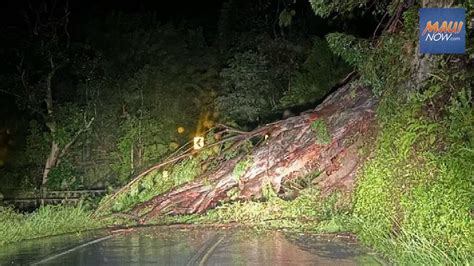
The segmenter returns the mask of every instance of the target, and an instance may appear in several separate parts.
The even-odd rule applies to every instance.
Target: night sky
[[[113,10],[129,13],[141,13],[152,12],[157,14],[164,21],[176,19],[195,19],[204,25],[214,25],[218,17],[219,9],[223,1],[216,0],[198,1],[160,1],[146,0],[138,1],[116,0],[69,0],[69,4],[71,12],[71,19],[77,22],[88,16],[105,16]],[[24,24],[23,12],[28,6],[28,1],[20,1],[8,0],[2,2],[1,16],[0,19],[2,26],[18,26]],[[33,1],[30,3],[38,3],[42,1]]]

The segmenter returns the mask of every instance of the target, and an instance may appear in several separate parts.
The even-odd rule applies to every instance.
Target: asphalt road
[[[269,231],[261,232],[245,229],[187,228],[148,227],[110,233],[104,231],[78,235],[66,235],[33,240],[0,247],[0,265],[270,265],[274,266],[281,265],[378,265],[381,263],[370,255],[355,242],[345,239],[307,234],[286,233],[279,231]]]

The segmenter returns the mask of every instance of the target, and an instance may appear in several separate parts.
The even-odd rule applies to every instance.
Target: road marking
[[[193,265],[205,265],[206,262],[212,254],[216,248],[225,237],[227,235],[219,233],[216,233],[199,249],[189,261],[187,264],[188,266]]]
[[[210,247],[204,255],[202,259],[200,260],[199,265],[205,265],[205,264],[214,251],[220,243],[225,237],[225,235],[222,235],[215,243],[214,245]]]
[[[67,250],[54,255],[48,257],[37,262],[30,264],[33,265],[39,265],[65,255],[70,253],[87,246],[104,241],[111,238],[115,236],[116,235],[110,235],[90,241],[80,245],[74,247]]]

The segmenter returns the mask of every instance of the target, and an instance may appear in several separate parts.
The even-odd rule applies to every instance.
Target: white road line
[[[84,247],[97,243],[104,241],[111,238],[115,236],[115,235],[112,234],[107,236],[90,241],[83,244],[79,245],[67,250],[54,255],[48,257],[37,262],[30,264],[33,265],[37,265],[42,264],[51,260],[55,259],[59,257],[70,253]]]

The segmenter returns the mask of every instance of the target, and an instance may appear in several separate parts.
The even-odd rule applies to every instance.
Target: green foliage
[[[32,169],[23,169],[25,175],[39,176],[43,169],[45,160],[50,150],[52,140],[56,141],[62,150],[68,144],[76,138],[76,134],[84,127],[84,113],[76,104],[70,103],[66,103],[57,106],[55,111],[56,129],[54,135],[49,131],[45,131],[44,127],[36,120],[30,121],[29,134],[27,137],[27,146],[25,152]],[[59,164],[50,171],[50,176],[48,179],[47,186],[52,189],[76,189],[82,182],[78,177],[78,173],[74,166],[68,157],[65,153],[66,156],[60,160]]]
[[[341,17],[350,18],[355,16],[353,15],[364,15],[370,11],[373,15],[378,15],[383,14],[386,12],[390,15],[395,15],[396,9],[404,1],[398,0],[391,0],[375,1],[375,2],[367,0],[336,0],[332,1],[324,0],[309,0],[311,6],[315,14],[323,18],[336,17]]]
[[[111,195],[104,197],[99,204],[99,207],[107,213],[111,212],[123,212],[138,204],[149,200],[153,197],[164,193],[178,186],[191,181],[196,177],[202,174],[203,171],[210,171],[213,167],[218,166],[218,161],[210,163],[216,155],[222,154],[218,146],[214,146],[214,149],[203,149],[193,155],[174,164],[151,172],[146,175],[137,182],[132,185],[114,199],[113,204],[103,206],[104,202],[108,201]],[[204,180],[205,184],[209,186],[213,186],[212,182],[208,180]],[[208,134],[207,139],[211,140],[213,137],[212,131]],[[211,141],[207,144],[213,143]],[[234,153],[232,151],[228,153]]]
[[[152,118],[146,113],[139,117],[130,115],[123,119],[120,127],[121,133],[117,145],[117,150],[114,155],[119,158],[112,166],[118,176],[120,181],[124,182],[133,174],[136,168],[140,169],[152,162],[156,161],[164,155],[168,150],[168,142],[172,141],[164,135],[160,136],[164,130],[164,123]]]
[[[87,36],[87,40],[71,40],[71,45],[66,50],[66,36],[35,36],[21,37],[10,50],[0,52],[9,55],[8,75],[2,75],[1,79],[5,81],[1,88],[17,96],[20,109],[32,108],[32,112],[44,112],[45,80],[51,69],[49,54],[53,57],[55,66],[60,66],[52,81],[54,109],[54,117],[57,123],[57,130],[53,137],[48,134],[47,121],[37,120],[37,125],[32,126],[28,142],[26,154],[30,165],[18,176],[40,176],[52,139],[57,140],[62,148],[84,123],[84,113],[96,117],[92,128],[72,146],[67,157],[75,166],[75,171],[89,186],[104,183],[122,183],[132,173],[156,161],[171,149],[189,140],[203,107],[200,93],[184,85],[192,81],[205,93],[214,91],[217,77],[215,50],[205,45],[202,29],[160,24],[152,14],[136,16],[114,13],[99,20],[91,20],[89,25],[83,25],[77,35]],[[62,23],[61,19],[40,25],[46,27]],[[177,126],[183,126],[186,130],[181,136],[176,133]],[[38,32],[52,32],[62,35],[67,32],[53,29]],[[53,15],[43,19],[53,19]],[[117,176],[122,180],[114,180]]]
[[[241,123],[258,121],[260,117],[272,109],[272,101],[275,97],[274,93],[273,74],[268,61],[265,56],[255,52],[248,51],[235,55],[228,63],[228,67],[223,69],[220,74],[221,78],[221,86],[222,90],[216,101],[217,106],[221,114],[225,119]]]
[[[71,141],[80,129],[84,127],[84,112],[76,104],[72,103],[66,103],[59,105],[55,112],[55,116],[57,127],[55,134],[51,137],[58,143],[60,147],[63,147]]]
[[[332,52],[339,56],[349,64],[353,66],[359,66],[363,64],[366,58],[368,51],[368,47],[369,43],[363,39],[357,39],[356,37],[342,33],[330,33],[325,37]]]
[[[280,12],[279,17],[279,26],[282,28],[291,26],[292,21],[294,16],[296,15],[296,11],[292,9],[288,9],[286,7],[284,10]]]
[[[471,1],[462,1],[463,3],[462,8],[463,6],[466,10],[466,18],[467,26],[466,24],[467,32],[468,37],[470,32],[471,38],[468,39],[466,46],[466,54],[469,56],[470,60],[474,60],[474,47],[472,39],[472,32],[474,32],[474,3]]]
[[[353,36],[341,33],[331,33],[326,36],[329,46],[334,53],[339,56],[349,64],[355,67],[361,75],[360,81],[362,84],[370,86],[375,94],[380,95],[384,92],[384,89],[394,86],[401,81],[402,77],[406,77],[410,75],[410,62],[406,61],[407,57],[402,54],[405,50],[403,48],[407,40],[405,37],[398,35],[383,36],[378,39],[376,43],[371,43],[364,39],[358,39]]]
[[[233,176],[237,181],[240,180],[241,176],[247,171],[252,164],[252,158],[250,157],[246,157],[246,158],[239,161],[235,166],[233,170]]]
[[[458,253],[454,254],[448,251],[442,249],[435,245],[432,240],[416,234],[410,234],[401,229],[398,233],[399,238],[395,239],[387,238],[383,231],[378,231],[369,224],[361,223],[359,221],[358,226],[359,234],[373,234],[372,239],[377,245],[375,249],[399,264],[404,265],[469,265],[472,261],[472,254],[466,253]],[[357,224],[357,220],[353,223]]]
[[[280,104],[285,107],[315,102],[321,100],[334,86],[341,79],[349,72],[348,66],[338,57],[333,54],[326,41],[316,38],[310,53],[300,70],[295,73],[291,81],[291,87],[280,100]]]
[[[369,0],[337,0],[333,1],[321,0],[310,0],[310,3],[315,14],[324,18],[334,14],[337,15],[344,15],[350,13],[354,9],[358,7],[363,7],[369,3]]]
[[[311,126],[312,131],[316,134],[316,142],[319,144],[325,145],[330,143],[331,141],[331,135],[329,134],[327,126],[324,120],[320,119],[314,121],[311,125]]]
[[[54,190],[76,190],[82,183],[76,170],[73,164],[68,160],[64,160],[56,167],[52,168],[49,174],[47,184],[48,188]]]
[[[192,180],[201,173],[200,164],[200,157],[185,160],[177,164],[170,170],[156,171],[150,173],[140,181],[129,188],[128,192],[121,195],[115,201],[111,209],[115,212],[125,211],[139,203],[145,202],[154,196],[159,195],[169,190]]]
[[[10,208],[4,208],[0,209],[0,245],[16,242],[23,240],[36,238],[60,234],[67,233],[78,233],[87,230],[102,227],[102,223],[92,218],[90,212],[84,210],[81,206],[77,207],[49,206],[45,206],[32,213],[26,214],[19,213]]]
[[[349,231],[351,223],[349,213],[349,206],[340,203],[344,200],[340,194],[336,193],[326,198],[320,197],[318,191],[312,187],[301,191],[301,193],[295,200],[289,201],[284,200],[276,196],[274,191],[272,196],[267,196],[265,201],[252,201],[225,203],[201,216],[190,215],[170,217],[163,217],[157,222],[167,224],[179,222],[190,223],[237,223],[250,225],[268,229],[278,229],[285,228],[295,230],[315,231],[323,233],[328,232],[338,232]]]
[[[205,46],[202,30],[177,27],[170,24],[161,25],[151,16],[131,16],[117,13],[91,26],[91,45],[100,55],[100,67],[103,71],[102,75],[81,85],[84,98],[94,96],[92,104],[97,115],[94,129],[85,149],[92,150],[91,159],[103,158],[106,163],[98,163],[102,170],[93,180],[111,178],[109,182],[115,185],[124,183],[133,175],[161,159],[165,155],[191,139],[196,133],[200,116],[210,109],[208,105],[212,100],[217,81],[215,51]],[[181,135],[176,131],[180,126],[186,130]]]
[[[403,82],[409,82],[412,72],[412,57],[415,53],[414,40],[417,36],[417,29],[418,11],[416,7],[412,7],[403,13],[403,17],[404,21],[403,30],[400,34],[384,34],[374,41],[370,41],[366,39],[362,39],[343,33],[331,33],[325,36],[331,50],[349,64],[357,69],[360,75],[360,82],[364,85],[370,86],[375,94],[380,95],[388,88],[398,86]],[[398,3],[398,1],[393,1],[388,8]]]
[[[404,26],[399,34],[384,34],[377,40],[372,42],[341,33],[328,34],[327,39],[333,52],[355,67],[360,74],[360,83],[371,86],[375,94],[383,96],[377,114],[380,130],[373,158],[365,164],[359,175],[354,209],[357,233],[361,240],[392,260],[404,264],[465,264],[472,260],[474,225],[471,213],[474,202],[474,183],[471,177],[474,170],[473,143],[473,133],[472,82],[468,81],[468,72],[449,71],[450,66],[442,62],[434,67],[436,71],[427,85],[412,80],[415,71],[412,56],[416,54],[414,41],[417,37],[416,26],[418,18],[416,6],[403,13]],[[387,8],[393,13],[395,1]],[[420,92],[410,87],[423,87]]]
[[[272,184],[270,182],[266,181],[266,183],[264,180],[264,186],[263,184],[261,191],[263,201],[264,200],[270,200],[278,196],[274,189]]]
[[[395,93],[384,99],[378,112],[381,131],[378,138],[375,155],[364,167],[359,179],[356,195],[355,214],[359,222],[358,232],[361,239],[392,259],[406,263],[421,262],[431,264],[468,262],[474,247],[474,223],[471,213],[474,202],[474,183],[471,177],[474,170],[474,112],[472,106],[472,89],[458,82],[463,78],[453,76],[452,80],[446,81],[432,80],[428,88],[423,92],[412,92],[408,101],[403,101]],[[436,101],[441,105],[426,113],[427,106]],[[452,93],[449,101],[443,101],[448,93]],[[452,91],[452,84],[460,87]],[[439,113],[432,116],[431,111]],[[446,110],[443,116],[440,110]]]

